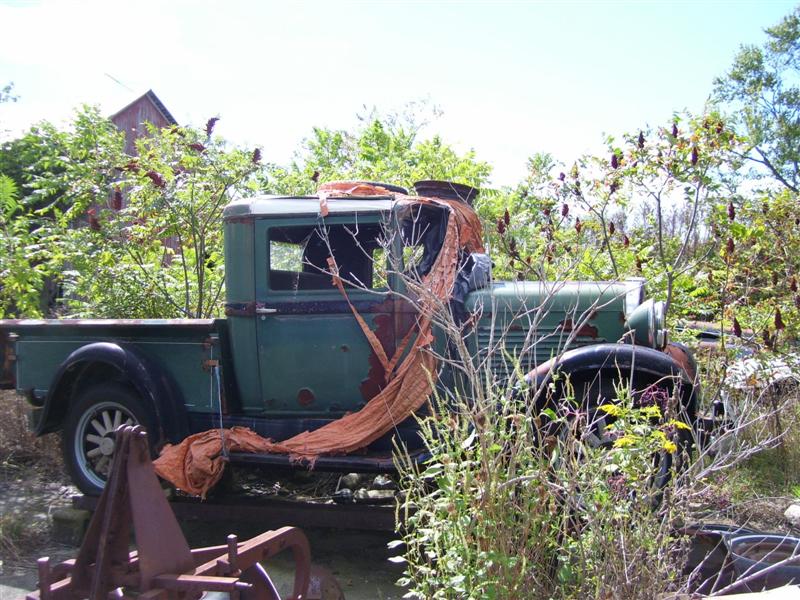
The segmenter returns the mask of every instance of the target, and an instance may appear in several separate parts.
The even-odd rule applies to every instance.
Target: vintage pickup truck
[[[385,374],[348,303],[361,315],[390,357],[417,316],[404,283],[408,274],[429,264],[438,251],[434,231],[448,216],[438,205],[413,206],[394,197],[406,190],[386,185],[384,195],[329,197],[323,214],[319,197],[259,197],[231,202],[224,211],[226,282],[225,318],[180,320],[0,320],[0,388],[14,388],[30,402],[32,428],[37,435],[62,431],[64,460],[76,485],[85,493],[96,494],[103,488],[114,450],[113,429],[124,423],[142,423],[151,436],[151,446],[180,440],[193,433],[222,426],[244,425],[270,439],[281,440],[320,426],[360,408],[379,392]],[[568,374],[587,402],[597,402],[620,377],[629,378],[639,390],[656,381],[677,391],[691,420],[696,396],[690,356],[668,348],[662,303],[644,299],[643,282],[500,282],[472,277],[459,306],[472,317],[466,338],[475,358],[502,378],[516,359],[534,384],[546,380],[556,369]],[[412,417],[362,451],[344,456],[319,456],[315,469],[378,472],[393,470],[392,436],[399,436],[421,460],[425,455]],[[233,454],[230,462],[291,467],[288,456],[278,454]],[[324,260],[333,254],[348,285],[346,298],[331,282]],[[462,193],[463,187],[434,185],[425,195]],[[437,385],[454,387],[456,379],[444,365]],[[445,351],[448,343],[437,329],[437,345]]]

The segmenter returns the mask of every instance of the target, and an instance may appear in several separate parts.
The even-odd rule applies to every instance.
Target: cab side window
[[[381,245],[382,231],[380,224],[362,224],[321,226],[297,226],[270,228],[268,236],[269,270],[268,276],[270,289],[275,291],[332,290],[332,279],[328,265],[328,257],[333,256],[339,269],[339,274],[346,287],[357,289],[379,289],[385,286],[385,256]]]
[[[446,213],[441,207],[435,206],[412,205],[405,210],[401,217],[401,230],[403,247],[403,269],[406,276],[421,277],[429,272],[436,260],[445,236],[448,218]]]

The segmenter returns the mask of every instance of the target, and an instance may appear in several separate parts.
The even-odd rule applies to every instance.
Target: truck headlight
[[[668,331],[666,327],[666,303],[662,301],[654,303],[653,311],[654,315],[655,347],[658,349],[662,349],[666,346],[668,339]]]
[[[665,303],[649,299],[638,306],[627,316],[626,323],[629,330],[633,332],[633,337],[636,344],[662,349],[667,345],[667,331],[665,325]]]

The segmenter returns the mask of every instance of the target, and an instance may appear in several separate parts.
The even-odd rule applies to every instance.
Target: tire
[[[71,405],[64,423],[62,439],[62,449],[65,465],[75,485],[86,495],[100,495],[105,484],[113,461],[114,446],[112,431],[122,424],[143,425],[149,434],[151,447],[153,447],[153,420],[137,394],[129,388],[118,383],[106,382],[90,387],[78,393]]]
[[[592,446],[610,448],[614,442],[607,436],[607,427],[615,420],[598,409],[600,405],[616,402],[616,393],[615,384],[621,383],[617,373],[605,373],[600,371],[591,379],[578,379],[574,384],[574,392],[579,399],[579,405],[587,416],[587,429],[583,433],[587,442]],[[680,429],[675,432],[674,441],[679,449],[674,453],[660,451],[653,456],[653,487],[657,490],[663,489],[670,481],[674,469],[681,470],[685,465],[685,457],[692,453],[694,439],[691,431]],[[663,385],[648,377],[644,377],[634,374],[632,378],[624,378],[622,383],[630,387],[635,406],[641,406],[654,400],[646,400],[646,394],[651,393],[654,389],[669,398],[672,394],[672,385]],[[691,424],[694,418],[693,414],[681,414],[680,418],[686,418]]]

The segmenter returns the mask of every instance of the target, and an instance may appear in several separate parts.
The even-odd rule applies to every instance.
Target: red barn
[[[145,94],[139,97],[110,117],[111,121],[121,130],[125,132],[126,138],[125,152],[130,155],[136,155],[135,140],[147,134],[144,124],[148,122],[160,128],[178,124],[177,122],[152,90],[148,90]]]

